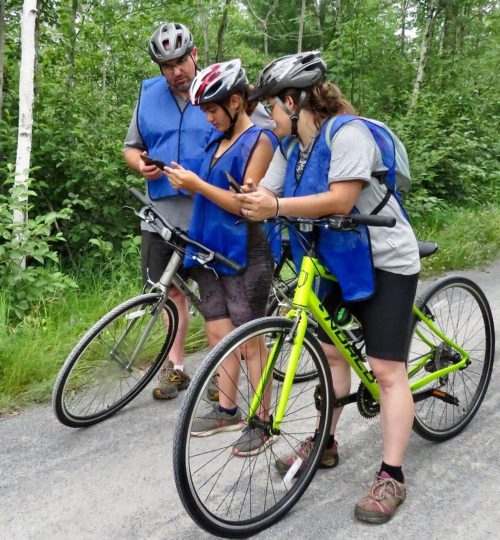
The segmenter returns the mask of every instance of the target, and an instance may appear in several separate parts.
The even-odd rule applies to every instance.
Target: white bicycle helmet
[[[211,102],[220,103],[226,101],[231,94],[244,91],[249,85],[248,79],[240,59],[239,58],[224,62],[214,64],[197,73],[191,85],[189,92],[190,100],[193,105],[200,105]]]
[[[151,37],[149,43],[149,53],[153,61],[160,65],[168,61],[176,59],[191,53],[193,46],[193,36],[187,27],[179,23],[168,23],[157,28]]]
[[[286,89],[290,88],[305,89],[324,79],[326,71],[326,63],[321,59],[319,51],[307,52],[284,56],[274,60],[263,69],[258,78],[256,85],[250,95],[250,99],[255,100],[262,100],[267,98],[276,96]]]

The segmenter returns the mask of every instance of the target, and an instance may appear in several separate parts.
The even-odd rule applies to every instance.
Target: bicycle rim
[[[242,457],[234,454],[234,445],[242,435],[241,425],[234,431],[221,432],[208,436],[192,436],[192,431],[200,417],[210,414],[211,405],[206,398],[206,390],[214,374],[219,373],[219,394],[230,393],[221,381],[228,358],[238,358],[240,374],[234,385],[233,391],[244,422],[248,419],[249,404],[254,393],[248,370],[248,365],[244,359],[247,343],[257,343],[264,359],[275,342],[286,336],[293,323],[283,318],[264,318],[244,325],[233,332],[214,349],[196,374],[184,399],[182,412],[177,426],[174,447],[174,467],[176,483],[182,501],[189,514],[203,528],[213,534],[231,537],[241,537],[256,533],[280,519],[299,499],[314,475],[324,445],[327,439],[331,415],[331,377],[327,361],[317,340],[310,333],[306,334],[304,345],[315,364],[318,375],[318,381],[306,381],[292,386],[279,436],[266,438],[258,453]],[[317,423],[317,412],[314,395],[318,382],[322,390],[321,419],[318,427],[319,432],[309,457],[299,469],[299,475],[280,473],[274,463],[286,454],[299,457],[295,452],[305,439],[314,435]],[[274,418],[276,411],[277,399],[283,387],[282,382],[274,381],[267,411]],[[280,357],[288,354],[290,347],[281,347]],[[304,369],[300,356],[297,372]]]
[[[131,401],[148,383],[159,369],[170,348],[177,329],[178,319],[175,305],[168,299],[160,315],[156,307],[161,296],[156,294],[146,294],[130,300],[120,305],[96,323],[74,348],[62,368],[54,388],[54,408],[56,415],[61,422],[71,427],[80,427],[90,425],[101,421],[115,413]]]
[[[446,335],[470,355],[470,364],[461,370],[455,371],[434,381],[430,387],[437,388],[458,399],[458,405],[448,403],[440,399],[431,397],[415,404],[414,430],[425,438],[436,441],[446,440],[456,435],[466,427],[476,413],[485,395],[491,375],[494,353],[494,326],[490,308],[482,290],[473,282],[463,277],[449,277],[435,284],[420,300],[421,310]],[[451,365],[460,359],[459,355],[436,336],[420,321],[416,319],[413,329],[408,364],[410,370],[424,355],[429,354],[429,358],[424,367],[409,381],[411,382],[437,369]]]

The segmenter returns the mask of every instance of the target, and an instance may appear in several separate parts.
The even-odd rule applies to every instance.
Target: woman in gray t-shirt
[[[262,71],[251,99],[266,99],[276,125],[275,133],[280,137],[294,136],[299,141],[291,153],[278,149],[258,189],[247,183],[248,194],[236,196],[240,202],[242,215],[255,221],[279,216],[314,218],[334,214],[348,215],[355,208],[361,213],[370,214],[383,200],[388,187],[378,181],[377,176],[387,170],[383,164],[381,153],[369,130],[362,120],[354,120],[343,125],[337,132],[331,144],[327,145],[323,127],[327,119],[344,114],[354,114],[354,110],[335,85],[324,81],[326,66],[316,51],[286,56],[273,61]],[[412,427],[414,413],[412,396],[409,390],[405,363],[409,337],[409,323],[420,267],[417,242],[412,229],[395,197],[391,195],[378,214],[395,218],[395,228],[369,227],[370,265],[350,263],[355,279],[368,279],[375,283],[373,293],[362,297],[348,296],[337,271],[341,288],[336,288],[323,303],[330,311],[336,310],[341,302],[347,305],[362,323],[369,363],[380,385],[381,424],[383,445],[383,460],[369,495],[358,502],[354,514],[361,520],[378,523],[388,521],[405,498],[406,492],[402,470],[402,463]],[[325,335],[319,335],[331,367],[336,398],[348,395],[351,386],[350,367]],[[336,467],[339,459],[335,431],[342,409],[334,409],[330,440],[321,460],[320,468]],[[275,466],[285,475],[298,456],[306,460],[310,441],[303,441],[293,452],[278,459]],[[343,242],[342,234],[338,234],[333,242]]]

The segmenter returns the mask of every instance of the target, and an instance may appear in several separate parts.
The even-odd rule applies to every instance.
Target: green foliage
[[[423,260],[423,275],[433,275],[450,270],[480,267],[494,260],[500,253],[500,208],[496,206],[487,206],[479,209],[456,207],[449,207],[443,210],[412,217],[417,236],[421,240],[431,240],[438,243],[439,249],[435,255]]]
[[[24,184],[15,185],[10,178],[7,195],[0,194],[0,289],[3,293],[3,312],[6,320],[0,320],[0,324],[24,317],[36,304],[72,287],[76,287],[75,282],[58,269],[58,255],[53,251],[52,246],[64,240],[62,234],[53,230],[58,221],[70,218],[68,210],[43,214],[28,218],[24,221],[14,221],[13,216],[15,212],[20,213],[33,211],[37,193],[30,188],[31,180]],[[21,267],[26,262],[26,268]]]

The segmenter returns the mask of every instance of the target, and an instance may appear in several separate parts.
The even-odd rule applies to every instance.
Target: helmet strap
[[[302,90],[299,97],[295,111],[296,112],[292,112],[282,100],[277,96],[274,98],[276,102],[280,107],[289,117],[291,121],[291,137],[298,137],[298,124],[299,114],[306,96],[306,92]]]
[[[229,139],[232,137],[234,129],[236,122],[238,119],[239,115],[239,111],[236,111],[236,112],[233,118],[226,106],[221,103],[217,104],[220,106],[229,118],[230,120],[230,125],[228,129],[224,133],[224,138]]]

